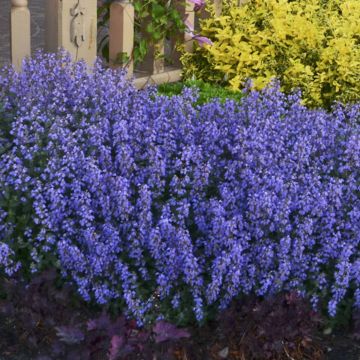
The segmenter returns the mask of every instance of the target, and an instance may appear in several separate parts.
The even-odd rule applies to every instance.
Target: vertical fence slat
[[[57,5],[58,0],[46,0],[45,5],[45,50],[48,52],[54,52],[58,51],[59,44],[58,41],[58,3]]]
[[[11,59],[12,63],[17,71],[21,70],[22,60],[26,57],[31,55],[31,40],[30,17],[30,13],[27,0],[11,0],[10,30],[11,38]]]
[[[222,11],[222,0],[214,0],[214,6],[215,16],[219,17],[221,15]],[[242,0],[238,0],[240,4],[241,1]]]
[[[134,65],[133,59],[134,39],[134,7],[130,2],[120,1],[116,1],[111,4],[110,10],[109,33],[109,59],[112,67],[123,66],[126,64],[128,77],[132,77]]]
[[[185,12],[184,17],[188,20],[186,21],[190,24],[194,30],[195,28],[195,17],[194,4],[191,2],[187,0],[186,3]],[[185,51],[190,52],[192,52],[193,46],[193,41],[190,33],[185,33],[184,38]]]

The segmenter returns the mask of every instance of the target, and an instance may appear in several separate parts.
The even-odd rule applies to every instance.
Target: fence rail
[[[45,16],[45,51],[53,52],[62,47],[71,54],[74,60],[84,59],[91,66],[95,61],[97,54],[97,0],[46,0],[44,8]],[[122,1],[115,1],[111,4],[109,26],[109,63],[112,68],[120,66],[117,60],[120,53],[132,54],[134,49],[134,8],[131,2],[124,0]],[[148,83],[156,83],[173,82],[180,79],[181,73],[179,54],[175,51],[171,53],[173,67],[165,67],[164,56],[157,56],[164,52],[164,40],[160,42],[150,49],[146,57],[140,66],[135,68],[132,57],[126,64],[129,77],[134,77],[136,87],[142,87]],[[20,72],[23,59],[31,55],[31,17],[28,0],[11,0],[10,30],[11,61],[15,68]],[[187,51],[191,51],[192,47],[191,40],[187,34],[178,34],[175,39],[184,43]],[[195,24],[195,14],[188,2],[183,11],[190,23]]]

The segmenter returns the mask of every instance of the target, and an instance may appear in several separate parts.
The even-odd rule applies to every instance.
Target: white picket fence
[[[83,59],[91,66],[95,61],[97,54],[97,0],[46,0],[45,11],[45,51],[54,52],[61,48],[67,50],[75,60]],[[115,67],[120,66],[117,60],[120,53],[133,54],[134,44],[134,7],[129,1],[116,1],[111,4],[109,27],[109,50],[110,66]],[[178,53],[173,51],[172,68],[164,67],[164,57],[159,55],[159,50],[164,52],[164,39],[156,45],[157,57],[154,48],[150,49],[141,67],[134,72],[134,66],[132,57],[126,64],[129,77],[135,76],[135,86],[142,87],[148,83],[160,83],[178,81],[181,74],[181,70]],[[10,25],[11,61],[17,70],[21,70],[22,59],[31,55],[31,17],[28,0],[10,0],[11,4]],[[195,14],[192,10],[193,5],[189,2],[184,10],[184,14],[191,23],[195,24]],[[191,52],[192,46],[191,39],[186,33],[177,36],[178,41],[180,36],[187,50]]]

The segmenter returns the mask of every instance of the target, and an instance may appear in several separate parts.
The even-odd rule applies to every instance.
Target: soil
[[[344,334],[337,334],[335,335],[327,336],[322,339],[322,345],[324,346],[325,352],[323,359],[326,360],[360,360],[360,341],[353,340],[350,335]],[[180,345],[177,352],[177,358],[180,360],[192,360],[196,359],[207,360],[220,360],[224,359],[233,360],[248,360],[236,356],[236,352],[232,352],[228,351],[227,346],[223,347],[226,343],[223,338],[218,344],[213,345],[209,349],[209,344],[201,343],[202,341],[199,337],[196,342],[202,349],[198,347],[192,355],[187,351],[185,352],[183,348]],[[2,323],[0,330],[0,360],[56,360],[48,357],[37,357],[23,349],[21,349],[17,346],[18,340],[12,336],[13,332],[9,329],[7,332],[4,328],[5,323]],[[227,357],[220,356],[227,354]],[[293,359],[289,357],[289,360]]]
[[[202,327],[188,328],[189,338],[185,338],[150,346],[156,350],[156,356],[149,356],[140,351],[125,359],[130,360],[222,360],[261,360],[265,359],[280,360],[360,360],[360,333],[355,326],[351,335],[349,326],[349,333],[335,333],[328,335],[319,335],[318,319],[309,313],[299,311],[307,308],[301,300],[285,296],[289,303],[280,300],[284,298],[280,295],[271,302],[255,302],[255,308],[251,301],[242,303],[234,302],[231,307]],[[30,303],[34,306],[36,297],[26,300],[25,308],[18,305],[17,311],[6,316],[0,313],[0,360],[84,360],[78,356],[74,358],[71,351],[66,359],[44,355],[52,353],[53,339],[58,337],[54,334],[52,322],[48,327],[40,326],[46,322],[38,321],[35,328],[24,327],[23,317],[19,315],[29,314],[31,310]],[[79,304],[62,315],[67,319],[72,314],[76,315],[75,319],[80,323],[87,323],[88,319],[94,318],[92,313],[84,306]],[[108,346],[95,356],[93,351],[90,360],[107,360]],[[41,308],[45,308],[52,312],[56,311],[57,307],[52,308],[45,302]],[[3,312],[7,308],[3,306]],[[48,314],[47,319],[52,316]],[[357,333],[358,337],[354,338]]]
[[[324,340],[326,350],[327,350],[325,357],[326,360],[360,360],[360,341],[355,341],[357,340],[352,339],[350,335],[342,334],[338,334],[326,337]]]

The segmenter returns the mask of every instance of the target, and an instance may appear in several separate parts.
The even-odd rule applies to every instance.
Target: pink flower
[[[198,34],[194,34],[194,27],[192,23],[188,20],[185,20],[184,22],[187,28],[187,31],[190,35],[193,40],[197,41],[200,46],[202,47],[206,44],[207,45],[211,45],[213,44],[211,40],[208,38],[204,36],[202,36]]]
[[[205,0],[189,0],[190,2],[194,4],[194,11],[198,11],[204,8],[205,6]]]
[[[208,38],[207,37],[198,35],[194,35],[193,38],[194,40],[198,42],[198,43],[202,48],[205,44],[208,45],[213,45],[212,41]]]

